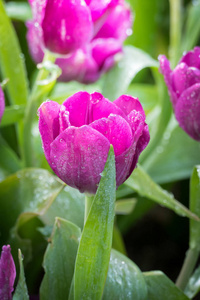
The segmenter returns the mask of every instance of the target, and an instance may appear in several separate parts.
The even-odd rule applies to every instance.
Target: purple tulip
[[[170,64],[166,57],[163,55],[159,57],[160,63],[160,70],[163,75],[166,83],[174,110],[176,118],[180,126],[189,136],[198,141],[200,141],[200,76],[200,47],[195,47],[193,51],[189,51],[182,57],[180,61],[176,67],[173,71],[170,68]]]
[[[39,109],[39,129],[46,158],[50,166],[56,174],[59,177],[67,184],[78,189],[83,192],[95,193],[104,168],[110,146],[112,144],[114,149],[116,164],[116,181],[117,187],[125,181],[129,177],[136,165],[140,153],[147,145],[149,141],[149,135],[148,126],[145,122],[145,113],[138,99],[130,96],[123,95],[113,102],[111,102],[100,94],[96,92],[92,94],[85,92],[78,92],[64,101],[62,105],[52,101],[44,102]]]
[[[0,122],[3,115],[5,107],[5,103],[3,91],[1,87],[0,85]]]
[[[30,52],[36,63],[41,62],[44,54],[43,50],[45,46],[54,52],[62,54],[69,53],[67,55],[57,58],[56,62],[62,70],[61,80],[65,81],[76,80],[80,82],[87,83],[96,81],[99,77],[113,66],[118,58],[122,53],[122,48],[123,42],[131,32],[132,20],[132,15],[129,6],[122,0],[85,0],[80,1],[81,5],[76,1],[76,11],[79,22],[72,17],[72,14],[67,15],[68,18],[66,22],[62,6],[62,18],[58,13],[62,5],[58,5],[58,3],[70,3],[74,1],[49,1],[29,0],[33,11],[33,20],[27,23],[28,31],[27,36]],[[89,13],[91,19],[87,22],[82,11],[83,7]],[[61,31],[62,23],[66,24],[66,28]],[[83,21],[85,24],[78,24]],[[52,27],[52,23],[57,24]],[[70,51],[66,50],[68,46]],[[69,6],[72,4],[64,4]],[[56,42],[57,39],[61,41]],[[68,11],[66,8],[64,11]]]
[[[8,300],[12,299],[12,295],[14,283],[16,275],[16,271],[15,266],[12,255],[11,254],[11,250],[10,245],[6,245],[8,246],[3,246],[2,249],[0,261],[0,299],[3,300]]]

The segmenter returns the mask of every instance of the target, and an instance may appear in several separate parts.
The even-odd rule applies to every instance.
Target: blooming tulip
[[[16,271],[15,266],[12,255],[11,254],[11,249],[9,245],[5,246],[3,246],[2,249],[0,261],[0,299],[5,300],[11,300],[12,298],[12,293],[15,279],[16,275]]]
[[[160,63],[160,69],[164,77],[166,84],[168,88],[170,97],[172,102],[176,118],[181,128],[191,137],[196,140],[200,141],[200,76],[200,47],[195,47],[193,51],[190,51],[183,55],[180,61],[176,67],[172,72],[169,62],[165,56],[163,55],[159,57]]]
[[[125,95],[121,96],[112,103],[97,92],[90,94],[86,92],[78,92],[64,101],[62,105],[52,101],[44,102],[39,109],[39,129],[46,158],[50,166],[57,175],[67,184],[78,189],[83,192],[95,193],[103,171],[107,158],[111,143],[114,149],[116,165],[116,183],[117,187],[125,181],[129,177],[136,165],[140,153],[147,145],[149,141],[149,135],[148,126],[145,122],[145,113],[138,99]]]
[[[62,74],[60,80],[66,81],[75,80],[85,83],[94,82],[105,72],[111,68],[122,53],[122,43],[131,32],[132,20],[132,15],[129,6],[122,0],[112,0],[108,1],[100,0],[88,0],[76,1],[76,11],[78,18],[77,23],[71,14],[67,14],[68,20],[62,11],[68,11],[58,3],[71,3],[66,5],[70,6],[72,1],[47,1],[29,0],[33,13],[33,20],[27,23],[28,31],[27,36],[30,52],[36,63],[41,62],[44,54],[44,48],[46,47],[52,51],[63,55],[57,58],[56,62],[62,70]],[[83,9],[89,13],[90,18],[84,17]],[[66,25],[65,29],[61,30],[62,22]],[[56,42],[57,38],[60,41]],[[67,53],[68,55],[62,56]]]
[[[0,122],[2,117],[2,116],[4,112],[5,107],[5,103],[3,91],[0,85]]]

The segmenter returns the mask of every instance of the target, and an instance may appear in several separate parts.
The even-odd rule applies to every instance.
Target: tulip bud
[[[111,143],[114,149],[116,165],[116,183],[117,187],[125,181],[130,175],[136,166],[140,154],[147,145],[149,141],[149,133],[147,124],[145,122],[145,113],[138,99],[130,96],[123,95],[113,102],[111,102],[99,93],[88,94],[87,92],[78,92],[64,101],[62,105],[52,101],[44,102],[39,109],[39,129],[46,158],[53,171],[67,184],[78,189],[83,192],[95,193],[99,183],[107,158]]]
[[[171,101],[172,102],[176,118],[180,126],[189,136],[198,141],[200,141],[200,76],[200,47],[195,47],[193,51],[190,51],[183,55],[180,61],[176,67],[172,72],[169,62],[165,56],[163,55],[159,57],[160,63],[160,70],[164,77],[169,93]]]
[[[9,245],[5,246],[3,246],[2,249],[0,261],[0,299],[12,300],[12,293],[15,279],[16,275],[16,271],[15,266],[12,255],[11,254],[11,249]]]

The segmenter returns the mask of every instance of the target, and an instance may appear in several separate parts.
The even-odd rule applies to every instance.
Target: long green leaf
[[[20,268],[20,272],[19,279],[15,292],[13,296],[13,300],[29,300],[28,292],[25,279],[23,264],[23,260],[21,250],[19,249],[18,253]]]
[[[113,230],[115,198],[116,190],[115,175],[115,161],[113,147],[111,146],[108,157],[97,192],[93,202],[84,227],[80,242],[76,261],[74,283],[74,299],[76,300],[83,299],[81,300],[87,299],[100,300],[102,296],[109,264]]]
[[[21,53],[18,41],[13,27],[9,19],[6,14],[2,0],[0,0],[0,35],[1,39],[0,44],[0,67],[3,77],[9,80],[7,85],[6,85],[10,100],[11,103],[18,105],[22,104],[26,104],[28,96],[28,86],[25,67],[23,55]]]
[[[40,292],[40,300],[59,299],[68,299],[71,284],[74,272],[75,260],[78,247],[79,240],[81,235],[81,230],[74,224],[65,220],[60,218],[56,218],[54,228],[51,239],[45,254],[44,259],[44,264],[45,274],[41,285]]]
[[[158,63],[146,53],[139,49],[132,46],[126,46],[124,49],[124,55],[122,59],[105,77],[105,81],[103,89],[103,95],[111,100],[115,100],[117,98],[122,94],[125,93],[128,87],[132,80],[139,71],[146,67],[157,67]]]
[[[200,165],[194,167],[190,182],[190,210],[194,213],[199,217],[200,217]],[[190,248],[199,250],[200,252],[200,222],[190,219]]]
[[[164,190],[152,180],[150,176],[144,171],[140,165],[139,164],[132,174],[125,183],[127,185],[132,188],[136,191],[142,196],[144,196],[163,206],[168,208],[172,210],[177,213],[177,214],[182,216],[186,216],[195,220],[198,220],[198,217],[189,210],[182,204],[176,200],[174,199],[173,195]]]

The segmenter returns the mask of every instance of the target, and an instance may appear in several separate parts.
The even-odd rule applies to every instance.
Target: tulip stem
[[[199,252],[197,249],[193,249],[189,248],[189,250],[187,251],[185,259],[181,270],[176,282],[177,287],[181,288],[180,289],[184,290],[186,286],[193,271],[199,256]]]
[[[172,66],[172,68],[174,68],[178,61],[181,54],[180,51],[181,36],[182,24],[182,0],[169,0],[170,6],[170,44],[169,53],[170,59]]]
[[[85,209],[84,224],[85,224],[89,213],[94,199],[95,195],[87,194],[85,194]]]
[[[23,137],[23,156],[24,164],[27,168],[28,167],[34,166],[34,162],[32,142],[32,129],[34,117],[35,117],[37,113],[38,105],[37,101],[40,99],[43,100],[43,96],[41,90],[41,86],[37,83],[42,80],[43,80],[48,77],[49,72],[43,68],[41,68],[38,73],[38,74],[34,83],[30,94],[29,99],[25,112],[24,120]],[[44,57],[43,59],[43,63],[47,61],[55,62],[55,56],[48,52],[46,52]]]

